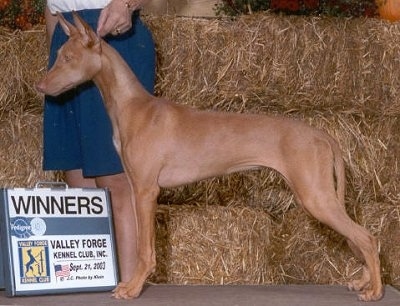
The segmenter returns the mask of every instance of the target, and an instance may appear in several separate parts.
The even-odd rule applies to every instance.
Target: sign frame
[[[0,188],[0,235],[1,241],[0,274],[3,268],[3,279],[0,275],[0,286],[5,288],[7,296],[37,295],[61,293],[110,291],[116,287],[119,279],[110,194],[108,188],[69,188],[66,184],[58,184],[43,188],[38,185],[34,188]]]

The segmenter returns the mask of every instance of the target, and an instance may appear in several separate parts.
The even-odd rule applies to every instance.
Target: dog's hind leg
[[[380,266],[377,242],[376,238],[371,235],[366,229],[356,223],[344,212],[340,212],[339,209],[331,212],[330,219],[325,218],[321,221],[326,224],[345,237],[351,249],[355,255],[363,264],[363,272],[362,276],[359,280],[355,280],[349,283],[348,288],[351,290],[355,290],[360,291],[359,296],[359,300],[368,301],[379,300],[383,295],[382,290],[383,292],[380,275]]]
[[[349,284],[349,289],[362,291],[359,294],[359,299],[365,301],[370,301],[379,300],[383,294],[383,290],[380,275],[380,267],[377,243],[376,239],[364,228],[353,221],[348,215],[343,204],[338,198],[334,188],[334,182],[332,178],[328,177],[329,171],[314,171],[311,176],[309,170],[307,175],[303,175],[301,179],[292,179],[288,181],[297,196],[299,202],[308,213],[346,238],[352,250],[364,265],[362,278]]]

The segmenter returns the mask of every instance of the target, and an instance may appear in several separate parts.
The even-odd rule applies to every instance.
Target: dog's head
[[[48,72],[46,76],[36,84],[37,90],[47,95],[56,96],[87,81],[92,79],[101,68],[101,39],[85,21],[75,12],[73,13],[74,26],[70,23],[60,14],[58,14],[58,20],[65,33],[69,38],[67,42],[58,50],[57,58],[53,66]]]

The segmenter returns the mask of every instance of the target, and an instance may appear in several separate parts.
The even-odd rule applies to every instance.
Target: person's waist
[[[111,0],[88,0],[84,1],[80,0],[47,0],[47,5],[49,9],[52,14],[56,14],[58,12],[62,13],[67,12],[86,10],[95,9],[101,9],[108,5]]]

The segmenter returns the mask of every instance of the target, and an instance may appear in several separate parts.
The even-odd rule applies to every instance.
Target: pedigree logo
[[[45,234],[46,230],[46,224],[44,220],[40,218],[32,218],[20,217],[10,218],[10,223],[11,235],[20,238],[28,238],[32,236],[41,236]]]
[[[30,220],[27,218],[22,217],[19,217],[15,218],[11,218],[10,223],[11,235],[16,237],[19,238],[27,238],[31,237],[33,233],[32,233],[31,229]]]

